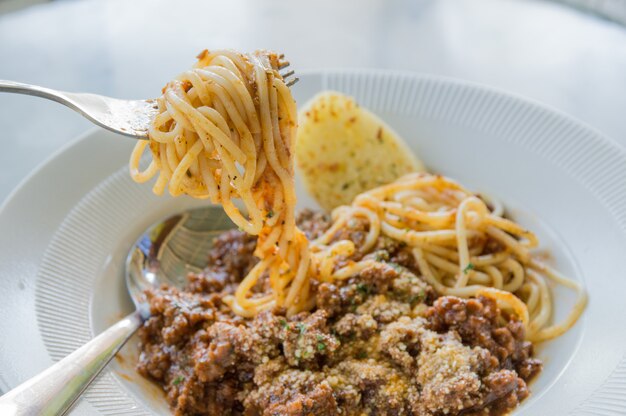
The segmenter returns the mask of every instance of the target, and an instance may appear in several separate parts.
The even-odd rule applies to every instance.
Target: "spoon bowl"
[[[126,266],[126,283],[127,289],[137,309],[145,320],[150,315],[145,295],[146,290],[159,287],[164,284],[181,288],[186,284],[186,277],[190,272],[199,273],[206,267],[208,258],[207,254],[213,244],[213,239],[221,233],[235,226],[224,212],[220,206],[209,206],[193,209],[169,217],[153,225],[142,234],[132,247],[127,257]]]
[[[188,272],[200,272],[207,264],[207,255],[215,236],[235,226],[219,206],[207,206],[186,211],[156,223],[143,233],[132,247],[127,257],[125,278],[127,289],[136,307],[135,311],[101,333],[92,340],[36,376],[16,387],[0,398],[0,415],[62,415],[66,413],[90,384],[150,315],[150,308],[145,294],[146,290],[154,289],[166,284],[180,288],[184,287]]]

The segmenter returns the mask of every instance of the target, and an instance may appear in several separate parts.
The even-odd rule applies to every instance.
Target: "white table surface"
[[[550,105],[586,122],[626,145],[626,28],[553,2],[532,0],[301,0],[256,0],[201,1],[109,0],[80,0],[55,2],[0,16],[0,78],[22,81],[70,91],[87,91],[125,98],[144,98],[156,96],[167,80],[190,65],[201,49],[229,47],[245,50],[268,48],[285,52],[296,70],[335,67],[364,67],[387,68],[424,72],[470,80],[510,91]],[[51,102],[25,96],[0,94],[0,202],[34,168],[56,150],[92,126],[68,109]]]

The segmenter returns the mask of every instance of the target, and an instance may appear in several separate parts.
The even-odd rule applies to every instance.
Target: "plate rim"
[[[417,78],[427,80],[439,81],[461,87],[467,87],[484,91],[488,93],[512,98],[516,102],[522,101],[545,112],[551,113],[573,125],[592,134],[594,139],[603,141],[626,158],[626,150],[620,143],[584,122],[577,119],[570,115],[552,107],[527,97],[482,84],[454,78],[430,74],[398,70],[372,69],[360,68],[356,69],[346,68],[330,69],[302,71],[303,75],[323,77],[328,74],[370,74],[378,76]],[[101,129],[94,127],[77,136],[62,146],[50,155],[26,176],[18,184],[9,194],[0,206],[0,219],[4,215],[8,208],[29,182],[33,180],[61,155],[91,137]],[[9,385],[0,373],[0,388],[7,390]],[[595,390],[601,386],[595,386]]]

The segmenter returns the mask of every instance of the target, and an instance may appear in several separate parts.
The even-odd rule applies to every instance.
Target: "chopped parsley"
[[[410,303],[419,302],[423,301],[425,298],[425,292],[422,288],[418,294],[411,297],[410,302]]]
[[[367,352],[362,350],[356,354],[356,358],[359,359],[363,359],[367,358]]]
[[[302,323],[298,323],[297,325],[296,323],[296,327],[299,331],[299,334],[302,335],[306,333],[306,324]]]
[[[286,320],[284,319],[280,319],[279,322],[282,328],[287,328],[288,326],[288,324]]]
[[[317,350],[320,351],[320,352],[325,350],[326,349],[326,345],[324,341],[324,337],[323,336],[318,334],[316,338],[318,342],[317,343]]]
[[[361,293],[365,295],[369,294],[369,291],[370,289],[366,284],[360,283],[358,284],[357,285],[357,290]]]
[[[274,214],[273,210],[269,210],[266,215],[266,219],[267,217],[268,219],[273,217],[274,215]]]
[[[375,253],[374,260],[378,262],[383,262],[385,259],[383,253],[384,252],[378,251]]]
[[[464,268],[463,273],[465,274],[469,273],[469,271],[474,269],[475,267],[473,263],[468,263],[468,265]]]
[[[180,375],[173,381],[173,385],[177,386],[178,385],[183,381],[184,381],[184,377],[181,375]]]

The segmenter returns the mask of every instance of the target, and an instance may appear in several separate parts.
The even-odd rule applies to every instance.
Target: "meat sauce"
[[[316,284],[317,309],[287,318],[281,309],[261,313],[253,319],[245,319],[233,314],[222,298],[234,292],[238,283],[257,261],[253,255],[256,239],[234,229],[217,238],[209,255],[209,265],[203,273],[190,275],[185,290],[164,286],[148,293],[152,315],[140,330],[141,350],[138,371],[162,386],[176,415],[275,415],[298,416],[322,415],[495,415],[507,413],[529,394],[527,382],[542,370],[542,363],[533,357],[532,344],[524,340],[524,329],[519,321],[499,310],[495,301],[486,298],[464,299],[449,296],[439,297],[419,276],[419,271],[405,247],[381,237],[374,252],[367,255],[377,260],[375,265],[344,281]],[[309,238],[315,238],[328,227],[328,220],[322,215],[307,211],[300,215],[298,222]],[[355,223],[348,234],[337,237],[359,241],[365,231]]]

